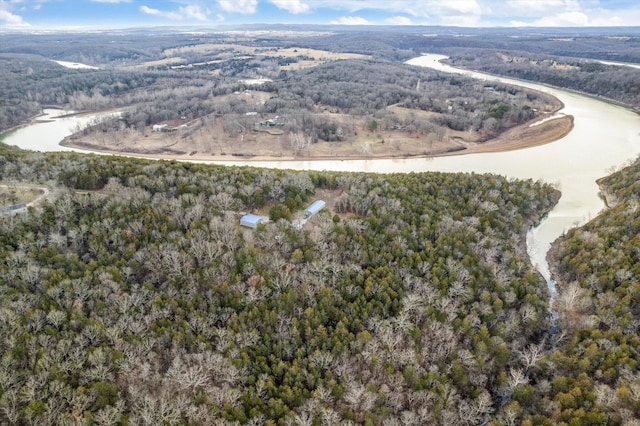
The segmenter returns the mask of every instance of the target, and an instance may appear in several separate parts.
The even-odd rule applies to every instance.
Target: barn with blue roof
[[[306,218],[308,218],[312,216],[324,208],[326,204],[325,201],[321,200],[315,200],[310,206],[305,209],[304,213]]]
[[[245,214],[240,220],[240,225],[254,229],[257,228],[258,224],[264,222],[262,221],[266,221],[266,218],[264,217],[252,214]]]

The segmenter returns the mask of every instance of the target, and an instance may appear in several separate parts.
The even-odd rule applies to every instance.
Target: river
[[[0,136],[0,142],[10,145],[14,145],[23,149],[42,152],[63,151],[90,152],[77,149],[61,146],[60,143],[64,138],[70,135],[74,132],[85,127],[98,117],[108,113],[88,115],[74,115],[72,111],[66,111],[58,109],[45,109],[43,115],[36,118],[36,123],[21,127]]]
[[[303,170],[359,171],[385,173],[399,173],[431,171],[493,173],[515,178],[541,180],[555,185],[563,192],[559,202],[538,226],[530,230],[527,236],[527,250],[533,264],[546,280],[552,297],[557,293],[545,258],[551,243],[570,228],[580,225],[597,215],[604,207],[596,180],[627,164],[640,155],[640,116],[630,110],[589,97],[558,89],[528,82],[457,69],[442,64],[438,61],[446,57],[439,55],[424,55],[407,62],[412,65],[431,67],[446,72],[461,74],[480,79],[515,84],[551,94],[561,100],[565,106],[562,113],[574,116],[574,128],[567,136],[553,143],[525,149],[500,153],[488,153],[432,158],[352,160],[318,160],[250,162],[246,161],[210,161],[215,164],[242,165]],[[90,117],[68,117],[51,122],[43,122],[19,129],[4,137],[4,143],[38,151],[72,150],[57,144],[73,130],[89,122]]]

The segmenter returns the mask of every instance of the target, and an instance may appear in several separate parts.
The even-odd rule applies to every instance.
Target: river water
[[[316,160],[251,162],[247,161],[210,161],[216,164],[257,166],[271,168],[308,170],[358,171],[384,173],[399,173],[431,171],[493,173],[513,178],[538,179],[555,185],[563,193],[558,203],[538,226],[530,230],[527,236],[527,250],[533,264],[546,280],[552,297],[557,293],[545,257],[552,242],[570,228],[580,225],[594,217],[605,207],[595,180],[629,163],[640,154],[640,116],[624,108],[570,92],[537,84],[452,68],[440,63],[441,55],[425,55],[407,62],[412,65],[428,67],[490,81],[496,81],[523,86],[550,94],[560,99],[565,105],[562,113],[574,116],[574,128],[567,136],[553,143],[525,149],[500,153],[487,153],[431,158],[350,160]],[[5,136],[3,143],[37,151],[51,151],[72,150],[57,144],[78,127],[89,123],[91,117],[66,117],[54,121],[30,125]]]
[[[58,144],[66,137],[90,124],[98,116],[102,114],[84,116],[80,115],[68,115],[73,112],[56,109],[45,109],[43,115],[36,119],[36,123],[22,127],[1,136],[0,141],[8,145],[14,145],[23,149],[42,152],[65,151],[88,152],[81,150],[62,146]]]

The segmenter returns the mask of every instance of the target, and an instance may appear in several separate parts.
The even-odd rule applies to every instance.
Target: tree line
[[[87,70],[66,68],[50,60],[38,56],[22,54],[0,54],[0,114],[0,131],[19,124],[33,115],[38,113],[46,106],[54,106],[84,110],[98,110],[127,105],[127,100],[122,98],[124,94],[130,94],[158,83],[159,76],[148,73],[107,70]]]
[[[640,107],[640,71],[635,68],[624,66],[607,65],[593,61],[515,51],[491,49],[493,50],[466,50],[451,56],[450,62],[455,65],[501,75],[548,84],[600,96],[632,106],[636,108]]]

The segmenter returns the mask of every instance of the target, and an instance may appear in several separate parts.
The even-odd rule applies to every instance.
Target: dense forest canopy
[[[550,308],[546,283],[531,265],[524,248],[525,232],[557,202],[559,191],[541,182],[512,180],[496,175],[425,173],[382,175],[363,173],[301,172],[61,153],[31,153],[0,145],[0,183],[43,198],[25,210],[0,213],[0,423],[21,425],[72,424],[301,424],[636,425],[640,416],[640,251],[640,162],[600,181],[610,208],[591,222],[568,232],[553,248],[548,257],[560,292]],[[637,36],[606,29],[595,35],[574,29],[514,36],[507,30],[434,29],[432,33],[402,27],[388,32],[315,28],[315,33],[294,37],[270,34],[177,34],[148,31],[114,34],[3,34],[0,46],[0,128],[14,127],[50,104],[83,110],[124,109],[121,118],[100,124],[99,133],[123,125],[127,131],[177,117],[206,123],[212,115],[232,131],[256,107],[233,97],[248,88],[242,79],[266,76],[264,112],[295,117],[287,124],[320,139],[339,140],[349,128],[317,117],[344,114],[371,116],[371,126],[420,125],[421,121],[399,122],[388,109],[394,107],[433,114],[424,127],[487,128],[523,119],[547,99],[500,84],[487,88],[467,80],[398,64],[425,51],[445,52],[472,67],[501,66],[491,70],[574,88],[637,106],[637,71],[572,58],[588,58],[640,62]],[[325,198],[328,207],[300,226],[293,225],[307,204]],[[239,218],[248,211],[272,219],[253,230],[239,227]],[[98,67],[90,70],[64,68],[52,60],[80,62]],[[328,49],[326,60],[296,49]],[[477,57],[492,49],[489,64]]]
[[[49,32],[35,34],[13,33],[2,34],[2,47],[0,51],[7,53],[31,54],[54,60],[84,63],[102,67],[116,67],[153,59],[160,55],[163,49],[174,47],[189,40],[184,35],[174,34],[157,34],[153,37],[146,37],[142,34],[137,33],[101,32]]]
[[[56,185],[54,195],[40,208],[0,217],[0,291],[3,335],[0,415],[4,422],[23,424],[64,423],[79,415],[89,423],[153,424],[164,423],[212,424],[219,421],[284,424],[302,419],[328,425],[346,421],[373,424],[477,423],[482,419],[501,419],[519,384],[512,379],[527,371],[520,355],[532,342],[541,343],[548,328],[548,296],[545,283],[528,262],[524,249],[524,231],[555,203],[557,192],[547,185],[489,175],[428,173],[383,176],[368,174],[276,171],[64,154],[33,154],[4,150],[1,179]],[[283,218],[247,231],[238,227],[239,212],[299,211],[320,193],[335,198],[331,208],[313,217],[301,230]]]
[[[601,187],[611,204],[611,208],[580,228],[573,229],[555,243],[549,257],[560,286],[560,295],[555,306],[560,315],[561,327],[567,334],[567,342],[563,349],[550,355],[546,361],[553,365],[552,373],[541,371],[538,379],[550,384],[548,388],[536,387],[534,401],[541,415],[556,422],[568,420],[580,410],[589,415],[592,425],[597,419],[608,424],[636,424],[640,416],[640,336],[640,213],[640,160],[634,164],[600,181]],[[561,408],[556,413],[546,408],[549,401],[557,402]]]
[[[0,54],[0,81],[5,82],[0,87],[0,129],[6,129],[40,113],[43,107],[52,106],[75,108],[82,110],[99,110],[118,106],[129,105],[131,101],[123,96],[158,83],[161,77],[157,74],[125,71],[69,69],[40,56],[20,54]]]

